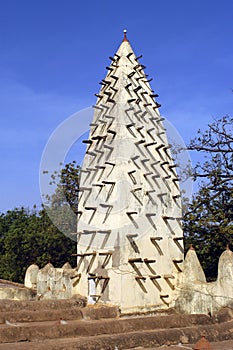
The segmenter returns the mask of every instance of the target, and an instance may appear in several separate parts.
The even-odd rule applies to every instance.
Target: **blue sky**
[[[198,128],[205,129],[213,117],[219,117],[225,114],[231,114],[233,102],[233,47],[232,43],[233,31],[233,0],[218,1],[214,0],[175,0],[122,1],[112,2],[104,0],[92,1],[66,0],[12,0],[6,1],[0,0],[0,157],[1,161],[0,184],[1,188],[0,205],[0,213],[21,205],[30,207],[34,204],[40,205],[39,168],[42,152],[51,134],[60,123],[74,113],[95,103],[95,94],[101,86],[97,83],[107,74],[105,68],[109,63],[108,57],[114,54],[122,39],[122,31],[127,27],[130,42],[136,54],[143,54],[141,62],[147,66],[146,73],[154,78],[150,85],[159,95],[158,102],[162,104],[160,111],[176,128],[186,142],[195,135]]]

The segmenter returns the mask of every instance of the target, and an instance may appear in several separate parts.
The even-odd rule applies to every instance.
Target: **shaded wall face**
[[[186,313],[196,313],[209,314],[211,315],[217,312],[223,307],[233,307],[232,294],[233,296],[233,278],[232,274],[233,260],[233,253],[228,249],[224,252],[222,254],[219,260],[218,277],[216,281],[211,283],[207,283],[205,276],[194,249],[190,249],[185,257],[184,270],[180,276],[178,284],[179,294],[175,302],[175,306],[178,311]]]

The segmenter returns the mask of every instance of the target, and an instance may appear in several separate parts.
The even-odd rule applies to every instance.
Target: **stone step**
[[[0,350],[73,350],[77,349],[82,350],[100,350],[129,349],[135,349],[141,346],[142,348],[155,347],[165,344],[170,345],[177,344],[178,340],[185,337],[189,343],[194,343],[200,338],[203,331],[205,331],[210,342],[218,340],[222,341],[225,340],[233,339],[233,321],[229,321],[220,324],[204,325],[199,326],[149,330],[141,330],[114,334],[104,334],[92,336],[80,336],[78,332],[75,337],[65,338],[60,335],[60,338],[54,339],[27,341],[23,341],[19,343],[10,343],[0,344]],[[101,331],[105,333],[105,328]]]
[[[76,298],[72,299],[48,300],[24,300],[26,301],[18,300],[0,300],[0,312],[32,311],[50,310],[73,308],[78,308],[86,306],[86,298],[80,296]]]
[[[109,334],[126,333],[134,331],[145,331],[155,329],[179,328],[197,325],[203,325],[211,324],[212,320],[207,315],[175,315],[163,316],[151,316],[143,317],[121,318],[93,320],[68,320],[66,324],[61,324],[59,320],[55,321],[35,322],[30,322],[11,324],[4,324],[0,325],[0,343],[30,341],[50,339],[55,339],[63,337],[90,337],[97,336],[101,334]]]
[[[6,320],[12,323],[32,322],[53,321],[58,320],[62,318],[68,320],[94,319],[109,318],[114,318],[118,317],[119,312],[117,307],[113,306],[98,306],[74,307],[69,304],[67,308],[63,307],[59,307],[56,309],[51,308],[38,310],[26,310],[12,311],[0,312],[0,324],[4,324]]]

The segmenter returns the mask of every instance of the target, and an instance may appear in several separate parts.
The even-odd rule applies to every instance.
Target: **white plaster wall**
[[[80,294],[88,295],[88,278],[94,278],[98,289],[103,281],[98,277],[109,277],[108,287],[104,293],[100,293],[100,300],[118,305],[127,312],[138,310],[146,310],[152,307],[170,307],[173,303],[173,295],[178,273],[182,272],[183,256],[183,234],[180,222],[181,214],[180,193],[173,161],[170,153],[165,131],[153,94],[142,67],[137,61],[129,43],[124,41],[114,57],[119,59],[112,63],[103,84],[96,106],[81,175],[80,188],[78,230],[78,266],[81,277],[77,289]],[[108,264],[101,270],[101,254],[111,252]],[[142,259],[136,261],[132,265],[132,259]]]
[[[27,268],[24,281],[24,285],[28,288],[31,288],[35,290],[37,289],[37,276],[39,271],[39,267],[37,265],[33,264]]]
[[[207,283],[202,269],[198,259],[196,253],[193,249],[190,249],[185,257],[184,270],[180,276],[178,285],[177,286],[178,291],[177,298],[175,302],[175,306],[180,312],[195,314],[213,314],[220,310],[224,306],[233,307],[233,273],[232,275],[233,267],[233,253],[228,249],[222,253],[219,260],[218,277],[216,281],[211,283]]]

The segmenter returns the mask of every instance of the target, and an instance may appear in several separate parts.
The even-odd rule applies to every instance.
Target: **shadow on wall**
[[[197,313],[208,314],[210,315],[216,312],[223,307],[227,306],[229,307],[233,307],[233,253],[228,247],[222,254],[219,259],[217,281],[207,283],[205,275],[195,251],[192,246],[187,253],[184,263],[184,268],[183,272],[180,276],[177,287],[178,296],[175,302],[175,308],[179,311],[185,313],[193,314]]]
[[[177,311],[189,314],[213,314],[219,311],[223,307],[233,307],[233,252],[228,248],[222,254],[219,260],[217,281],[208,283],[207,284],[205,275],[196,254],[195,250],[191,247],[187,253],[185,258],[183,272],[180,272],[177,284],[173,286],[175,293],[174,306]],[[27,269],[25,277],[25,287],[35,291],[38,297],[42,299],[68,299],[74,296],[77,291],[77,288],[81,275],[78,271],[78,267],[73,269],[67,262],[62,268],[54,268],[50,263],[40,270],[37,265],[32,265]],[[105,268],[102,263],[97,268],[93,274],[89,274],[89,279],[91,291],[90,295],[96,303],[99,289],[104,296],[104,302],[109,302],[109,278]]]

